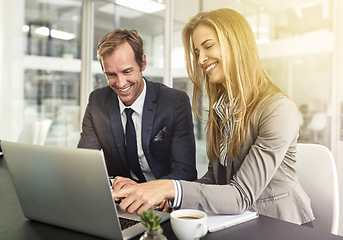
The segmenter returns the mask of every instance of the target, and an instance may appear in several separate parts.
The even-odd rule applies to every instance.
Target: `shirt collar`
[[[213,105],[213,108],[216,113],[220,118],[222,121],[226,120],[227,116],[228,116],[229,106],[227,94],[223,93],[219,98]]]
[[[141,115],[143,114],[143,109],[146,93],[146,83],[144,77],[143,79],[143,90],[142,92],[134,102],[131,106],[125,106],[118,96],[120,112],[122,115],[125,109],[126,108],[131,108],[137,113]]]

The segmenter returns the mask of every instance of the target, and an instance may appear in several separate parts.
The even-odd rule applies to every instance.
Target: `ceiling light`
[[[29,32],[30,29],[28,25],[24,25],[22,29],[24,33],[25,32]]]
[[[70,40],[75,38],[76,36],[75,34],[66,32],[65,31],[61,31],[53,29],[51,31],[51,36],[54,38],[56,38],[64,40]]]
[[[98,8],[98,11],[101,12],[112,15],[119,14],[120,17],[128,18],[129,19],[133,19],[141,16],[145,14],[143,12],[139,12],[135,10],[125,7],[118,5],[115,6],[119,9],[117,10],[119,11],[115,12],[114,5],[113,3],[108,3],[110,4],[106,4]]]
[[[160,11],[165,9],[166,6],[165,5],[154,1],[148,0],[115,0],[116,4],[129,8],[142,12],[149,14]]]
[[[56,29],[51,29],[51,37],[63,40],[70,40],[75,38],[76,37],[75,34],[69,33],[64,31],[54,30]],[[36,29],[35,28],[35,33],[44,36],[49,36],[49,28],[45,27],[40,27]]]
[[[82,3],[78,1],[70,0],[57,0],[59,1],[53,0],[37,0],[38,3],[48,4],[57,6],[61,6],[66,7],[66,6],[71,7],[77,7],[81,6]]]

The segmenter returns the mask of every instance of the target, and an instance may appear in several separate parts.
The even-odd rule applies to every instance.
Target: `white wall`
[[[339,182],[340,200],[340,214],[339,235],[343,235],[343,170],[343,139],[341,139],[341,134],[343,134],[343,128],[341,120],[343,117],[343,112],[341,112],[341,108],[340,104],[343,103],[343,42],[343,1],[339,0],[335,0],[334,11],[334,28],[335,36],[334,43],[333,66],[333,78],[336,84],[333,86],[334,90],[332,96],[338,104],[334,110],[337,112],[336,118],[333,123],[337,127],[332,129],[332,142],[336,143],[334,148],[332,150],[334,155],[336,159]]]
[[[23,33],[21,30],[24,22],[24,0],[13,0],[9,1],[0,1],[0,114],[0,139],[11,140],[15,140],[19,134],[23,121],[24,106],[23,95],[24,74],[23,67],[23,58],[24,52],[23,48],[24,44]]]

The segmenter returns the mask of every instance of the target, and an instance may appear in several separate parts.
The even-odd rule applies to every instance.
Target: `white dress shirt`
[[[132,119],[136,130],[137,146],[138,159],[139,159],[140,166],[145,177],[147,181],[155,180],[156,179],[154,175],[152,173],[148,163],[145,157],[144,152],[142,146],[142,119],[143,109],[146,93],[146,84],[144,79],[143,78],[143,83],[144,85],[142,93],[139,96],[131,106],[125,106],[122,102],[118,96],[122,123],[123,124],[124,134],[126,134],[126,130],[125,128],[127,120],[127,118],[125,112],[125,108],[132,108],[134,111],[132,115]],[[135,174],[134,174],[131,169],[131,176],[136,179],[138,179]]]

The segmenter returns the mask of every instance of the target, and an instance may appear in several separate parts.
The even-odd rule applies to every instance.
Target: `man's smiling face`
[[[106,54],[102,59],[103,70],[106,76],[109,85],[116,93],[123,103],[127,106],[131,106],[141,93],[144,86],[142,73],[145,69],[146,63],[145,55],[141,56],[143,60],[141,69],[135,59],[135,55],[132,48],[129,43],[126,42],[121,44],[116,47],[112,54]]]

